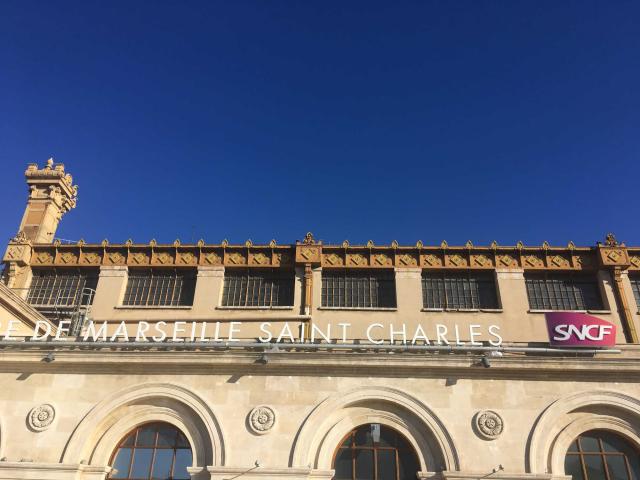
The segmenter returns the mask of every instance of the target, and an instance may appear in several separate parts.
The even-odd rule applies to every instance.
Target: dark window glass
[[[525,279],[530,308],[540,310],[597,310],[603,308],[602,299],[596,277],[592,275],[574,274],[541,273],[543,274],[525,274]]]
[[[128,480],[189,480],[190,476],[186,469],[192,465],[192,454],[190,446],[184,440],[184,435],[171,425],[164,423],[154,423],[140,426],[124,438],[114,454],[111,463],[114,469],[108,478]]]
[[[283,271],[276,269],[227,269],[225,272],[222,305],[227,306],[252,307],[293,306],[293,299],[295,276],[293,271]]]
[[[636,274],[629,276],[633,292],[638,310],[640,310],[640,275]]]
[[[572,444],[565,457],[565,473],[572,476],[574,480],[638,480],[640,474],[639,453],[627,440],[613,433],[602,430],[593,430],[582,434]]]
[[[98,278],[98,270],[91,268],[84,269],[64,268],[57,268],[43,269],[33,268],[33,275],[27,298],[28,303],[36,306],[53,307],[72,307],[80,305],[90,305],[93,300]]]
[[[398,432],[383,425],[374,425],[380,428],[380,441],[372,435],[373,424],[367,424],[359,427],[349,433],[335,453],[333,467],[335,471],[334,480],[414,480],[419,469],[419,463],[416,453],[407,440]]]
[[[192,305],[195,287],[196,275],[195,269],[130,269],[123,304],[129,306],[185,306]]]
[[[326,270],[322,272],[322,286],[321,303],[323,307],[362,308],[396,308],[396,292],[394,272],[383,270],[363,270],[359,271],[349,270],[336,271]]]
[[[424,272],[422,278],[423,308],[462,309],[478,309],[482,308],[493,309],[498,307],[496,288],[493,272]]]

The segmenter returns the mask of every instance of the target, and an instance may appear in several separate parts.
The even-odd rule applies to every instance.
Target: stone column
[[[126,287],[128,276],[128,270],[126,266],[101,266],[96,291],[91,310],[93,318],[108,318],[113,316],[113,308],[121,304]]]
[[[406,312],[407,315],[415,315],[415,312],[419,312],[423,308],[422,299],[422,286],[421,284],[422,268],[395,268],[395,278],[397,302],[397,308],[399,313]]]
[[[523,313],[523,306],[525,307],[524,311],[528,310],[529,306],[523,269],[496,269],[496,280],[498,292],[499,306],[506,312],[514,312]]]
[[[192,309],[193,314],[211,314],[216,307],[220,305],[224,280],[224,266],[199,266],[198,269]]]

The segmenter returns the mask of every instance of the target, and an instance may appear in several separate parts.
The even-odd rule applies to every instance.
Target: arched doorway
[[[125,480],[134,479],[184,480],[189,480],[191,477],[186,468],[192,466],[192,450],[186,437],[181,431],[169,423],[161,422],[140,425],[124,437],[114,452],[109,464],[114,468],[108,478]]]
[[[417,454],[405,437],[394,429],[380,424],[364,424],[348,433],[340,443],[334,455],[333,466],[335,471],[334,480],[414,480],[420,468]]]
[[[573,480],[635,480],[640,478],[640,452],[624,437],[606,430],[591,430],[581,434],[572,442],[566,454],[565,461],[565,474],[573,476]]]

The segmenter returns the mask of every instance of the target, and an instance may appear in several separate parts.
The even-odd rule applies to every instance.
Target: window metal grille
[[[191,478],[187,470],[193,463],[192,451],[186,436],[171,424],[158,422],[139,426],[121,441],[110,462],[113,468],[109,476],[110,479],[132,480],[145,480],[149,479],[160,480],[187,480]]]
[[[124,306],[188,306],[193,304],[196,277],[194,269],[131,269],[129,273],[128,280],[123,302]]]
[[[629,276],[631,284],[633,293],[636,301],[636,305],[640,311],[640,275]]]
[[[223,306],[254,307],[293,306],[293,289],[295,277],[293,271],[282,271],[275,269],[227,269],[225,273],[222,303]]]
[[[640,453],[624,438],[608,431],[598,430],[592,430],[582,434],[570,445],[565,458],[565,474],[572,476],[574,480],[637,480],[640,476]]]
[[[597,310],[603,308],[602,299],[596,277],[592,275],[580,275],[544,273],[542,274],[525,274],[525,279],[530,308],[540,310]]]
[[[445,309],[493,309],[498,308],[497,292],[493,272],[424,272],[422,278],[422,284],[423,304],[424,308]]]
[[[98,271],[94,269],[37,269],[33,270],[33,276],[27,296],[27,302],[37,307],[74,307],[80,305],[91,305],[97,284]]]
[[[350,308],[393,308],[397,307],[394,271],[363,271],[346,270],[336,271],[324,270],[322,274],[322,288],[321,303],[323,307]]]

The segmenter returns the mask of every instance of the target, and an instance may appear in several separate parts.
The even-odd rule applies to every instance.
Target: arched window
[[[419,467],[418,457],[409,442],[399,433],[393,429],[379,424],[367,424],[359,427],[349,433],[342,441],[334,456],[333,467],[335,471],[334,480],[415,480]]]
[[[592,430],[582,434],[570,445],[565,458],[565,473],[572,476],[574,480],[640,480],[640,453],[625,439],[611,432],[603,430]]]
[[[113,455],[110,464],[114,469],[108,477],[112,479],[132,479],[187,480],[191,478],[186,468],[192,465],[192,452],[188,441],[182,432],[169,423],[152,423],[141,425],[130,433],[121,441]]]

